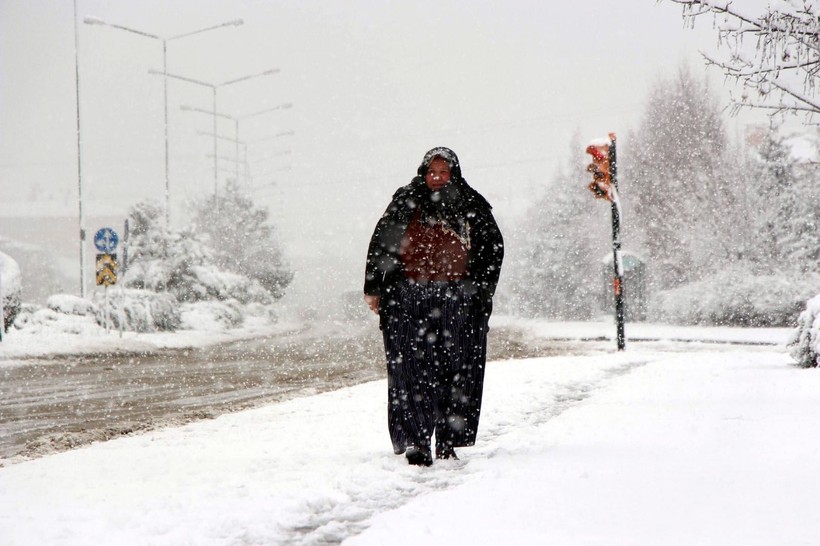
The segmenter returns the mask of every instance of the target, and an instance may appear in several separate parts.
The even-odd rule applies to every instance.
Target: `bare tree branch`
[[[810,117],[820,113],[820,101],[816,97],[820,74],[820,4],[812,0],[781,0],[775,7],[768,6],[760,16],[753,16],[739,6],[740,2],[729,0],[666,0],[682,6],[684,22],[693,27],[697,18],[711,13],[714,18],[713,25],[719,36],[719,47],[727,53],[722,60],[706,52],[701,52],[708,64],[719,67],[725,75],[743,84],[745,88],[754,89],[763,100],[763,104],[750,101],[747,92],[738,100],[733,98],[733,110],[744,107],[772,109],[774,113],[801,112]],[[753,50],[743,38],[748,35],[756,36],[757,40]],[[773,97],[772,90],[779,91],[780,98]]]

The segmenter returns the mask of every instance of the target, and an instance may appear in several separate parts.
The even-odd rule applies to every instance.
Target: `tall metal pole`
[[[213,94],[213,129],[214,135],[213,142],[214,164],[213,168],[214,172],[214,191],[215,209],[217,214],[219,213],[218,190],[218,148],[217,141],[218,143],[217,134],[218,129],[217,122],[217,86],[212,86]]]
[[[170,229],[170,188],[169,165],[169,130],[168,107],[168,82],[167,78],[163,78],[164,86],[164,118],[165,172],[165,197],[166,229]],[[163,49],[163,72],[167,72],[167,40],[162,39]]]
[[[77,161],[78,183],[78,203],[79,213],[78,217],[79,225],[80,243],[79,247],[80,257],[80,294],[81,298],[86,298],[85,267],[85,238],[83,202],[81,147],[80,97],[80,86],[78,53],[79,45],[79,34],[77,20],[77,0],[73,0],[74,12],[75,48],[75,75],[76,117],[77,143]]]
[[[235,160],[236,158],[235,167],[235,182],[238,188],[239,184],[239,120],[238,118],[234,120],[235,122]]]
[[[625,350],[624,307],[623,284],[623,266],[621,254],[620,223],[620,205],[618,188],[617,169],[616,138],[615,133],[610,133],[609,158],[609,167],[613,190],[613,197],[611,205],[612,217],[613,254],[614,272],[614,279],[613,284],[615,299],[616,330],[617,340],[617,350]]]

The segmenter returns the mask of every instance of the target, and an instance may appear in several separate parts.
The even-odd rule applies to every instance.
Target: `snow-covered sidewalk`
[[[390,450],[385,421],[386,383],[379,381],[192,424],[103,443],[0,469],[0,538],[7,545],[52,544],[220,544],[486,544],[791,545],[820,543],[820,528],[814,507],[820,484],[816,468],[820,447],[820,371],[795,369],[781,347],[670,353],[637,350],[602,355],[491,362],[488,367],[484,409],[478,445],[460,450],[461,461],[439,461],[430,468],[410,467]]]

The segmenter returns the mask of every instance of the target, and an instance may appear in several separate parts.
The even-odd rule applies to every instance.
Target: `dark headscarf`
[[[467,248],[470,248],[469,227],[467,223],[468,201],[465,190],[466,182],[462,177],[460,165],[457,155],[451,149],[444,147],[435,147],[426,153],[417,171],[419,176],[424,178],[433,159],[439,158],[447,162],[450,169],[450,182],[438,191],[432,191],[424,184],[421,188],[420,221],[431,224],[440,223],[447,229],[453,231]]]
[[[451,172],[451,180],[461,179],[461,173],[460,164],[457,156],[453,150],[445,147],[435,147],[427,152],[424,157],[421,164],[418,169],[418,175],[424,178],[433,159],[438,158],[442,159],[447,162]]]

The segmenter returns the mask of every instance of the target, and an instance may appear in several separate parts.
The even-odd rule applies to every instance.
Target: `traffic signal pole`
[[[586,169],[593,174],[593,180],[588,187],[592,191],[596,198],[605,199],[611,203],[612,219],[613,258],[614,270],[613,288],[615,299],[615,313],[617,333],[617,350],[625,350],[624,313],[623,276],[623,264],[621,254],[620,225],[620,204],[617,183],[617,168],[616,137],[614,133],[610,133],[606,142],[599,141],[589,145],[586,150],[592,157],[593,161]]]
[[[613,285],[615,300],[615,309],[617,344],[617,350],[625,350],[624,306],[623,289],[623,265],[621,253],[620,224],[620,205],[618,189],[616,144],[615,133],[610,133],[609,159],[611,183],[613,188],[611,204],[614,276]]]

